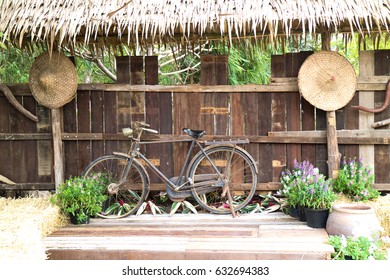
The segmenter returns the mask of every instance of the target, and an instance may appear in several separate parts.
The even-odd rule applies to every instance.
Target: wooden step
[[[153,216],[149,215],[133,216],[116,220],[92,219],[90,224],[78,226],[70,225],[59,230],[44,239],[44,243],[51,259],[158,259],[162,260],[173,259],[316,259],[329,259],[333,248],[328,244],[328,235],[324,229],[313,229],[306,226],[307,225],[282,213],[242,215],[235,219],[228,215],[223,216],[210,214],[189,215],[177,214],[172,216],[164,215]]]

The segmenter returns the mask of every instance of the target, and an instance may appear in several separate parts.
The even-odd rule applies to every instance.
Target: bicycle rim
[[[131,167],[125,179],[120,182],[128,162],[128,158],[116,155],[110,155],[101,157],[90,163],[83,173],[85,175],[83,176],[94,177],[99,180],[105,185],[105,193],[108,197],[106,201],[102,203],[102,211],[96,215],[102,218],[114,219],[115,218],[122,218],[135,213],[145,200],[149,192],[149,182],[148,177],[142,165],[138,161],[133,160]]]
[[[235,211],[239,210],[246,206],[252,198],[256,190],[257,178],[256,170],[252,159],[239,149],[228,146],[219,146],[208,149],[206,153],[210,159],[224,177],[224,181],[228,184],[229,190],[231,194]],[[224,195],[222,186],[218,187],[214,185],[221,185],[222,182],[219,178],[219,183],[210,186],[199,188],[193,188],[192,193],[197,202],[205,209],[213,213],[220,214],[227,214],[231,213],[227,194]],[[217,173],[204,154],[199,154],[190,167],[189,177],[193,180],[195,184],[207,179],[218,177]]]

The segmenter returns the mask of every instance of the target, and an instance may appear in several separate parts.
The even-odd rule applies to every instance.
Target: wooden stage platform
[[[235,219],[229,215],[199,214],[176,214],[172,216],[166,215],[150,215],[132,216],[119,220],[92,219],[90,224],[77,226],[70,225],[54,232],[43,240],[49,255],[49,259],[58,260],[84,259],[93,260],[99,259],[110,260],[138,260],[142,259],[153,260],[168,260],[177,259],[181,260],[236,259],[244,259],[253,260],[257,259],[270,260],[302,259],[317,260],[329,259],[333,248],[328,243],[328,236],[325,229],[313,229],[306,226],[306,224],[279,212],[264,214],[253,214],[241,215]]]

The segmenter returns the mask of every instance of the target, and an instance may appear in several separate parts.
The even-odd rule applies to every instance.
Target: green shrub
[[[378,191],[372,188],[372,185],[374,181],[374,175],[371,170],[371,169],[364,165],[361,159],[358,160],[354,159],[350,159],[347,162],[344,158],[341,170],[339,170],[337,179],[334,180],[333,186],[335,191],[344,194],[355,201],[365,201],[377,198],[380,194]]]
[[[58,205],[62,212],[66,214],[71,214],[77,217],[78,223],[89,217],[94,216],[102,210],[101,204],[108,198],[103,193],[105,187],[101,180],[91,177],[73,177],[64,182],[59,188],[58,192],[50,198],[53,204]]]
[[[339,236],[333,235],[335,236],[329,236],[329,243],[334,247],[335,251],[332,255],[332,259],[337,260],[346,260],[350,259],[355,260],[383,260],[387,259],[387,254],[386,250],[383,245],[381,240],[375,241],[370,237],[362,237],[364,236],[356,237],[351,237]]]

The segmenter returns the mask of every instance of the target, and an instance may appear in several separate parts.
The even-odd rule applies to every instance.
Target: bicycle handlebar
[[[152,133],[158,134],[157,133],[159,132],[157,130],[145,128],[142,128],[142,130]]]

